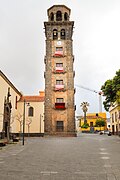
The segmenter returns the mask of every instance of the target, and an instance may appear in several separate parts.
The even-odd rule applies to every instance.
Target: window
[[[90,122],[90,127],[93,127],[93,122]]]
[[[120,120],[120,110],[118,113],[118,117]]]
[[[61,39],[65,39],[65,29],[62,29],[61,32]]]
[[[50,15],[50,20],[53,21],[54,21],[54,14],[52,12]]]
[[[112,114],[112,123],[114,123],[114,114]]]
[[[63,63],[56,63],[56,67],[63,67]]]
[[[62,132],[64,129],[63,121],[57,121],[56,124],[56,131],[58,132]]]
[[[16,95],[15,102],[15,109],[17,109],[17,97]]]
[[[64,18],[64,20],[67,21],[68,19],[68,15],[65,11]]]
[[[63,51],[63,47],[56,47],[56,51]]]
[[[28,116],[33,116],[34,112],[34,111],[33,107],[29,107],[28,112]]]
[[[115,112],[115,121],[117,121],[117,112]]]
[[[64,101],[64,99],[62,98],[56,98],[56,102],[59,103],[65,102]]]
[[[57,91],[64,90],[64,87],[63,80],[56,80],[55,90]]]
[[[57,29],[54,29],[53,32],[53,40],[58,39],[58,33]]]
[[[56,47],[55,56],[63,56],[63,47]]]
[[[62,15],[61,11],[57,11],[56,16],[56,20],[58,21],[62,21]]]
[[[65,105],[64,100],[63,98],[56,98],[55,109],[61,110],[65,110],[66,109]]]
[[[63,85],[63,80],[56,80],[56,85]]]
[[[55,70],[56,68],[56,72],[63,72],[63,63],[56,63],[56,67]]]

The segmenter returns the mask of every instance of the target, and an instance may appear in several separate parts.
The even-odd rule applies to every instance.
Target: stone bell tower
[[[48,135],[72,136],[76,136],[75,129],[75,114],[74,95],[75,91],[74,90],[74,79],[75,73],[73,69],[74,58],[73,53],[73,44],[72,37],[73,31],[74,21],[70,21],[70,14],[71,10],[67,7],[64,5],[55,5],[51,7],[47,10],[48,16],[48,21],[44,22],[46,41],[46,53],[44,61],[45,63],[45,134]]]

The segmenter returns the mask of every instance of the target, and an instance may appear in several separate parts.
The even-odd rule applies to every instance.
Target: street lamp
[[[25,105],[27,104],[28,107],[29,105],[29,103],[26,103],[25,99],[24,98],[24,103],[23,116],[23,138],[22,145],[24,145],[24,141],[25,131]]]
[[[41,126],[42,122],[41,122],[43,117],[44,116],[40,114],[40,134],[41,132]]]

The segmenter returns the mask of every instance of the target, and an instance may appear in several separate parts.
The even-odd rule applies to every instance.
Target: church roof
[[[19,96],[23,96],[22,95],[13,84],[1,70],[0,71],[0,75],[9,85]]]

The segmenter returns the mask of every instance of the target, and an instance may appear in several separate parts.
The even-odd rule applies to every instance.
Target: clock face
[[[61,41],[57,41],[57,45],[61,45]]]

